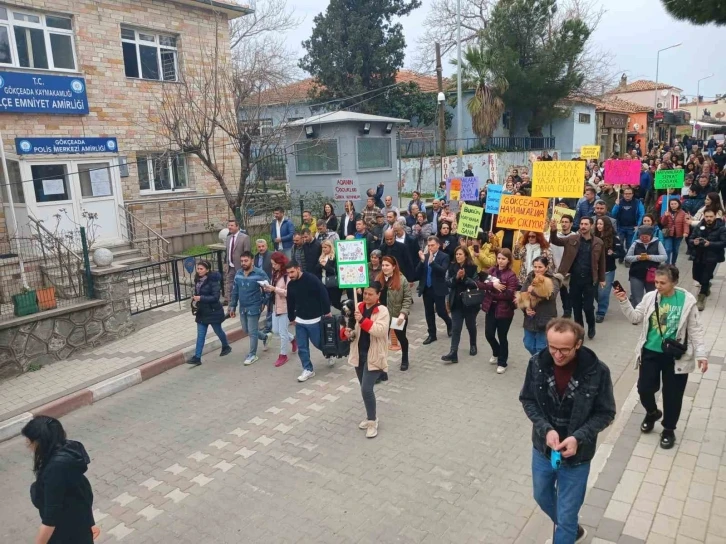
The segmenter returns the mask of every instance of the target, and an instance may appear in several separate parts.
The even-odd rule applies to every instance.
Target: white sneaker
[[[328,367],[331,368],[333,368],[335,364],[335,358],[331,357],[326,359]]]
[[[244,366],[249,366],[259,360],[259,357],[255,355],[250,355],[243,361]]]
[[[299,382],[304,382],[311,378],[315,376],[315,371],[303,370],[302,374],[297,378]]]
[[[366,437],[369,438],[373,438],[377,436],[378,423],[378,419],[374,420],[376,421],[367,421],[367,428]]]
[[[362,430],[366,430],[368,427],[368,423],[370,422],[366,419],[367,420],[363,420],[359,425],[358,428]],[[376,418],[376,424],[378,420]]]
[[[263,351],[267,351],[269,348],[269,344],[272,337],[273,336],[271,332],[267,332],[269,333],[266,333],[262,343],[263,345]]]
[[[489,360],[489,364],[497,364],[498,362],[498,357],[494,356],[492,356]]]
[[[503,374],[506,372],[507,368],[507,367],[502,366],[498,366],[497,369],[497,373],[499,374]]]

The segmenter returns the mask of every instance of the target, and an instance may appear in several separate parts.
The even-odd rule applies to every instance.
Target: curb
[[[145,363],[138,367],[107,379],[65,396],[4,421],[0,421],[0,442],[6,441],[18,436],[26,423],[36,416],[43,415],[59,418],[82,407],[92,404],[126,389],[130,388],[180,365],[184,364],[194,355],[195,345],[191,345],[185,348],[168,354],[158,359]],[[229,343],[233,343],[248,336],[240,327],[226,332]],[[210,342],[206,343],[202,353],[206,354],[221,348],[221,342],[216,337]]]

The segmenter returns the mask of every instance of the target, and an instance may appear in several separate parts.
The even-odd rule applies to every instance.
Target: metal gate
[[[175,303],[179,303],[192,297],[194,292],[194,279],[196,263],[201,260],[209,261],[211,265],[210,272],[215,271],[222,275],[222,291],[224,295],[225,289],[223,261],[224,250],[216,250],[206,253],[192,256],[175,258],[156,263],[130,268],[128,274],[131,314],[136,314]]]

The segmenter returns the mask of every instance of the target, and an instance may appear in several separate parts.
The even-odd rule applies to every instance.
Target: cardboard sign
[[[568,198],[577,198],[582,197],[584,190],[585,161],[538,161],[533,164],[532,191],[532,196],[553,198],[557,197]]]
[[[675,169],[671,170],[658,170],[655,174],[655,189],[682,188],[684,184],[685,172],[683,169]]]
[[[478,200],[479,182],[479,178],[475,176],[473,177],[450,178],[446,180],[447,188],[447,194],[450,200],[475,201]]]
[[[448,207],[449,211],[453,212],[454,213],[459,213],[461,206],[461,202],[458,200],[452,200],[445,203]]]
[[[557,227],[558,232],[562,232],[562,228],[560,224],[561,218],[565,215],[569,215],[574,218],[576,211],[563,206],[554,206],[552,217],[552,219],[556,221]]]
[[[546,198],[537,198],[521,196],[502,195],[499,213],[497,220],[497,227],[504,229],[544,232],[547,221],[548,201]]]
[[[459,235],[472,238],[476,238],[478,235],[482,216],[484,212],[484,208],[467,204],[463,204],[459,217],[457,231]]]
[[[447,182],[447,194],[448,200],[460,200],[462,182],[462,178],[448,178],[446,184]]]
[[[334,182],[333,194],[334,193],[334,201],[361,200],[360,186],[359,185],[358,180],[350,179],[339,179]]]
[[[585,146],[581,146],[580,158],[584,159],[599,159],[601,150],[601,146],[597,145],[589,145]]]
[[[336,241],[336,260],[338,284],[338,288],[364,288],[369,286],[366,239],[357,239],[355,240],[340,240]]]
[[[502,195],[504,187],[501,185],[496,185],[490,184],[487,188],[486,213],[494,214],[498,214],[500,206],[501,200]]]
[[[609,159],[605,163],[604,181],[609,184],[616,185],[639,185],[640,181],[640,176],[642,165],[641,161],[637,160],[619,160]]]

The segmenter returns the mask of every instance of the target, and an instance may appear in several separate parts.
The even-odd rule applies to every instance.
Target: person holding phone
[[[460,241],[465,239],[467,249],[473,262],[477,267],[477,272],[485,271],[496,265],[496,251],[498,248],[498,238],[492,234],[488,234],[489,243],[482,242],[486,234],[480,233],[477,239],[473,240],[461,236]]]
[[[393,329],[401,347],[402,356],[400,370],[407,371],[409,367],[409,342],[407,338],[407,329],[411,306],[413,302],[411,287],[402,272],[396,259],[390,256],[386,256],[381,258],[381,270],[375,279],[382,287],[380,299],[380,303],[386,306],[392,322],[396,321],[398,326],[403,325],[403,329]]]
[[[636,368],[639,372],[637,387],[641,403],[647,412],[640,427],[642,433],[651,433],[656,422],[662,419],[661,447],[668,450],[674,446],[676,425],[681,412],[683,398],[689,374],[696,369],[696,363],[702,373],[708,370],[707,349],[704,340],[704,330],[700,320],[695,297],[685,289],[678,287],[679,271],[675,266],[663,263],[657,268],[655,274],[655,291],[646,293],[641,302],[634,308],[628,299],[627,293],[621,288],[616,288],[615,295],[625,316],[634,324],[642,324],[641,334],[636,347]],[[662,383],[663,411],[658,409],[655,396]]]

